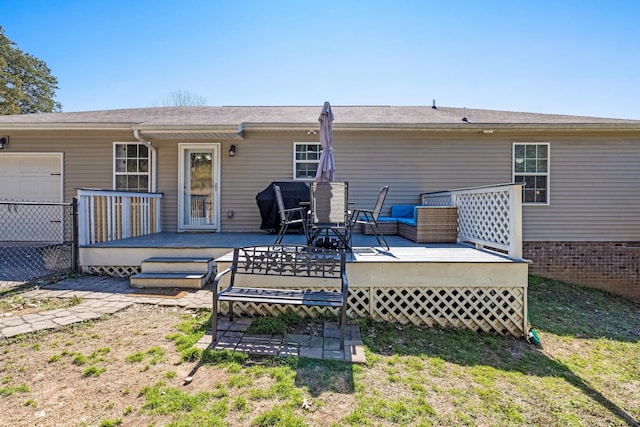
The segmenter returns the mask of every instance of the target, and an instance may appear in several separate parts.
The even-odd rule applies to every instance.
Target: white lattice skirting
[[[466,328],[478,331],[493,332],[506,336],[524,337],[526,330],[526,289],[521,287],[463,287],[459,286],[403,287],[365,287],[351,286],[347,313],[350,318],[370,317],[375,320],[403,324],[412,324],[420,326],[434,326],[446,328]],[[262,316],[274,316],[293,310],[303,316],[316,317],[325,309],[320,307],[242,303],[234,303],[234,311],[235,315]],[[132,266],[89,266],[87,273],[123,277],[128,277],[140,271],[140,267]],[[227,303],[221,303],[220,313],[227,314]],[[334,289],[322,289],[328,291]]]
[[[526,303],[526,293],[524,288],[502,287],[487,288],[473,287],[351,287],[349,297],[348,316],[353,318],[362,317],[370,317],[375,320],[403,324],[412,324],[420,326],[436,326],[446,328],[466,328],[478,331],[494,332],[504,336],[521,337],[525,335]],[[265,316],[275,316],[294,309],[300,315],[314,317],[326,309],[316,307],[243,303],[234,303],[234,315]],[[228,309],[226,303],[221,303],[220,312],[226,314]]]
[[[140,273],[142,267],[138,266],[86,266],[83,271],[89,274],[101,275],[105,275],[114,277],[127,278],[135,274]]]

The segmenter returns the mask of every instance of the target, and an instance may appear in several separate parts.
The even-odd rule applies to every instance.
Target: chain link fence
[[[8,201],[0,201],[0,289],[39,278],[69,273],[76,271],[77,261],[76,203],[75,198],[73,203],[59,203]]]

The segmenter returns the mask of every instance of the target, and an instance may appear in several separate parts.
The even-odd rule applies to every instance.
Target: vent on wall
[[[9,142],[9,136],[1,136],[0,139],[0,149],[4,149],[5,145],[7,145]]]

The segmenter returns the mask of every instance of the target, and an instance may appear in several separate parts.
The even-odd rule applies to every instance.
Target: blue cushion
[[[398,218],[397,221],[400,224],[404,224],[412,226],[417,226],[417,223],[415,218]]]
[[[415,205],[392,205],[391,210],[391,217],[398,218],[410,218],[414,217],[414,211]]]

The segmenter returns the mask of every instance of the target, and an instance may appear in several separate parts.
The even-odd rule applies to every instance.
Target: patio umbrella
[[[332,139],[332,124],[334,117],[329,102],[325,102],[319,119],[320,123],[320,140],[322,148],[322,152],[320,156],[318,168],[315,180],[317,182],[328,182],[333,181],[335,168],[333,156]]]

